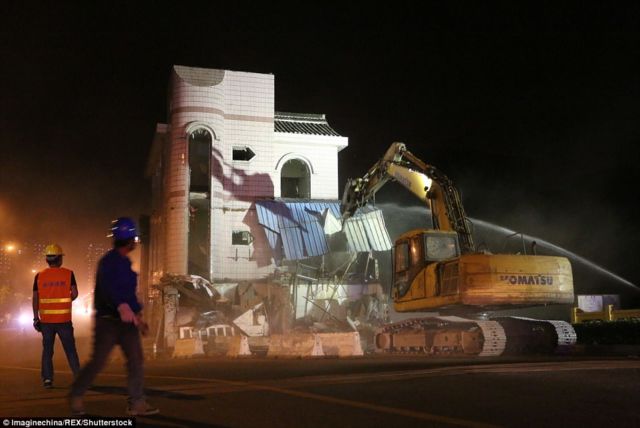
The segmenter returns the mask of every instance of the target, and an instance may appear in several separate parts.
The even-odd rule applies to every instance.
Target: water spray
[[[629,287],[640,289],[638,286],[599,265],[572,252],[542,239],[514,231],[482,220],[474,219],[469,219],[475,224],[503,233],[508,236],[521,235],[523,242],[524,240],[535,243],[535,247],[542,246],[587,266]]]

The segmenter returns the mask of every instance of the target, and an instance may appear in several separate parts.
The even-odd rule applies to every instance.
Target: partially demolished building
[[[250,336],[269,335],[269,329],[283,331],[296,327],[296,320],[305,320],[309,325],[332,321],[349,326],[355,318],[353,304],[362,304],[368,318],[379,313],[383,293],[377,278],[374,252],[390,250],[391,244],[381,213],[373,208],[361,213],[343,226],[340,220],[338,178],[338,153],[348,146],[348,138],[338,134],[321,114],[280,113],[274,111],[274,75],[174,66],[169,83],[167,123],[157,125],[147,169],[152,185],[152,210],[145,250],[144,276],[149,284],[151,302],[167,345],[172,347],[182,328],[213,333],[240,330]]]

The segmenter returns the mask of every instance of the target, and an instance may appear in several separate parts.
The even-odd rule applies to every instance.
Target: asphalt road
[[[149,401],[161,409],[161,415],[138,418],[138,426],[195,427],[213,426],[244,427],[378,427],[417,426],[440,427],[596,427],[640,427],[640,358],[563,357],[524,359],[429,359],[417,356],[399,357],[370,356],[352,359],[294,360],[258,358],[241,359],[201,358],[178,360],[149,360],[146,366],[146,384]],[[44,390],[40,383],[37,355],[31,346],[23,345],[12,350],[3,345],[3,359],[0,363],[0,416],[69,416],[65,395],[71,377],[60,351],[56,356],[56,389]],[[126,404],[126,379],[123,363],[116,355],[85,399],[90,414],[104,416],[123,416]]]

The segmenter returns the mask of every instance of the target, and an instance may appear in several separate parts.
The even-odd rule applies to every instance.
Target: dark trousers
[[[96,317],[92,355],[90,361],[83,367],[73,383],[71,390],[71,396],[82,396],[91,385],[97,375],[107,363],[109,355],[115,345],[120,345],[127,361],[129,403],[134,404],[145,399],[143,392],[143,350],[139,331],[133,323],[125,323],[117,319]]]
[[[43,380],[48,379],[53,380],[54,375],[53,360],[55,337],[57,333],[59,337],[67,358],[69,365],[74,376],[78,374],[80,367],[78,356],[75,343],[73,326],[71,322],[66,323],[41,323],[41,330],[43,342],[43,348],[41,364],[41,375]]]

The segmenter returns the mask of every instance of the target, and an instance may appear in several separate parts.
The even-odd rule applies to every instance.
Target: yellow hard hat
[[[57,244],[50,244],[46,246],[45,252],[45,256],[59,256],[63,255],[63,251],[61,247]]]

